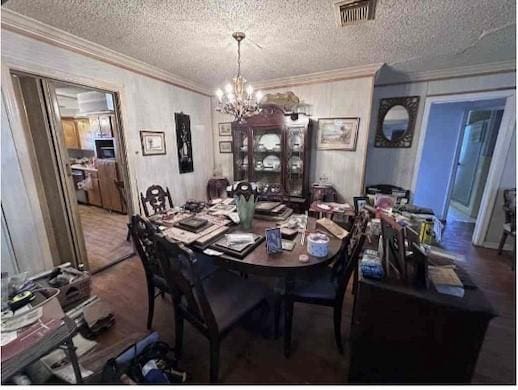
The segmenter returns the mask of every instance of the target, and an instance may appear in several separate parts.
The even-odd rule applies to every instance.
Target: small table
[[[59,347],[65,348],[73,368],[76,379],[76,383],[82,383],[82,377],[77,357],[75,353],[75,347],[72,340],[77,331],[75,321],[65,316],[63,319],[63,324],[49,334],[44,337],[36,343],[31,345],[26,348],[21,347],[19,352],[7,360],[1,362],[1,371],[2,383],[6,382],[8,379],[21,370]],[[16,339],[13,343],[18,342]]]

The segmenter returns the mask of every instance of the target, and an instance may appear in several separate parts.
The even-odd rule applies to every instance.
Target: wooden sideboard
[[[393,280],[377,281],[360,277],[357,288],[354,307],[351,336],[351,363],[349,373],[349,381],[355,383],[387,383],[396,384],[405,383],[422,384],[445,383],[470,383],[489,322],[496,314],[480,289],[475,286],[466,272],[457,267],[457,273],[464,285],[465,293],[462,298],[438,293],[432,286],[428,289],[421,290]]]

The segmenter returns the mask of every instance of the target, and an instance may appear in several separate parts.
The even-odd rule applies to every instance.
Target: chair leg
[[[128,229],[126,239],[126,241],[130,241],[131,237],[131,229],[129,223],[128,225]]]
[[[210,340],[210,382],[212,383],[216,383],[218,382],[219,370],[219,340]]]
[[[340,354],[344,354],[342,339],[341,327],[342,315],[342,310],[343,302],[338,302],[335,304],[334,311],[334,327],[336,344]]]
[[[182,316],[177,308],[175,303],[174,317],[175,315],[175,351],[178,358],[180,358],[182,354],[183,350],[183,339],[184,321]]]
[[[149,282],[148,285],[148,308],[147,329],[151,329],[154,312],[155,296],[155,289]]]
[[[292,327],[293,311],[294,303],[292,299],[286,296],[285,301],[285,317],[284,322],[285,320],[284,341],[284,353],[286,358],[289,358],[291,353],[291,339]]]
[[[274,310],[274,337],[276,340],[279,336],[280,315],[281,307],[282,297],[280,294],[275,297]]]
[[[507,232],[504,230],[502,234],[502,236],[499,245],[498,250],[498,254],[501,255],[507,238]]]

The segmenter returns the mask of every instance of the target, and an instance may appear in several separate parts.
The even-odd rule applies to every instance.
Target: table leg
[[[73,368],[75,377],[76,379],[76,384],[81,384],[82,382],[82,377],[77,356],[75,352],[76,348],[73,343],[72,338],[68,338],[65,343],[68,355],[69,358]]]
[[[291,277],[285,277],[285,291],[284,295],[285,311],[285,319],[284,342],[284,353],[286,358],[289,358],[291,351],[291,337],[292,327],[293,309],[294,301],[293,303],[292,293],[294,286],[294,279]]]

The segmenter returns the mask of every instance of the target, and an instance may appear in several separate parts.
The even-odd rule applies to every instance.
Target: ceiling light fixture
[[[240,47],[241,41],[245,38],[245,34],[241,32],[236,32],[231,35],[238,42],[237,75],[232,79],[232,83],[228,83],[224,88],[225,92],[221,89],[216,90],[216,95],[218,99],[216,110],[234,116],[235,121],[243,122],[245,118],[249,117],[260,111],[260,102],[262,98],[262,93],[258,90],[254,95],[254,90],[252,86],[246,82],[246,79],[242,76],[240,67],[241,63],[240,52]]]

